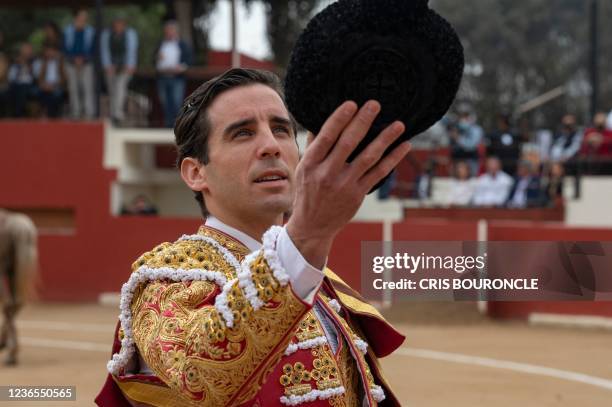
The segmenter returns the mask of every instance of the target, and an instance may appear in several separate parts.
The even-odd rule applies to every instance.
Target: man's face
[[[74,22],[76,28],[84,28],[87,23],[88,19],[88,15],[87,11],[82,10],[77,13],[75,17]]]
[[[174,24],[166,24],[164,27],[164,36],[166,40],[173,40],[178,39],[178,29],[176,25]]]
[[[463,162],[459,162],[456,167],[457,178],[461,180],[465,180],[469,178],[469,169],[467,165]]]
[[[493,174],[497,173],[500,169],[501,168],[501,164],[499,160],[495,158],[489,158],[486,162],[486,166],[488,174]]]
[[[594,118],[594,126],[598,128],[603,129],[605,126],[607,117],[605,113],[600,113],[597,113]]]
[[[113,22],[112,27],[114,32],[118,34],[120,34],[124,32],[126,27],[126,21],[122,19],[118,19],[114,21]]]
[[[28,43],[25,43],[21,45],[20,50],[20,55],[22,59],[26,60],[31,58],[33,54],[33,50],[32,46]]]
[[[270,87],[259,84],[254,84],[231,89],[218,96],[208,108],[208,117],[211,129],[208,141],[209,163],[204,166],[206,181],[203,193],[208,208],[213,215],[229,218],[236,217],[245,219],[262,215],[281,214],[291,210],[294,194],[294,173],[299,160],[298,149],[288,113],[279,95]]]
[[[568,114],[562,117],[562,125],[564,130],[569,131],[573,131],[573,128],[574,130],[576,123],[576,117],[570,114]]]

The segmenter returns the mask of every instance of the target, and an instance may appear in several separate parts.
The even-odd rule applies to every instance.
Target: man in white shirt
[[[175,119],[183,101],[186,83],[184,74],[191,63],[192,55],[192,51],[186,42],[180,39],[177,22],[171,20],[164,23],[164,37],[156,52],[155,60],[155,64],[158,76],[157,82],[158,88],[158,94],[163,108],[164,118],[164,126],[169,128],[173,127]]]
[[[473,205],[485,207],[494,207],[503,206],[506,202],[508,195],[513,184],[513,178],[501,170],[501,161],[496,157],[488,157],[486,164],[486,172],[478,177],[474,194]]]
[[[205,406],[234,405],[294,405],[319,401],[329,405],[374,406],[386,399],[389,405],[400,405],[384,379],[376,358],[390,354],[404,339],[380,315],[325,266],[335,235],[351,220],[370,189],[389,173],[410,150],[405,141],[383,158],[384,151],[405,131],[402,122],[393,122],[359,155],[348,164],[347,159],[367,133],[382,106],[371,100],[359,109],[355,102],[344,102],[330,117],[299,159],[295,125],[285,105],[278,79],[269,72],[244,69],[233,69],[201,86],[185,100],[175,127],[181,178],[194,193],[206,222],[195,235],[185,235],[174,243],[163,243],[134,262],[132,275],[122,290],[121,326],[117,333],[107,383],[96,401],[100,405],[181,405],[190,400]],[[163,382],[166,386],[163,391],[152,384]],[[285,214],[292,213],[286,225],[282,227]]]

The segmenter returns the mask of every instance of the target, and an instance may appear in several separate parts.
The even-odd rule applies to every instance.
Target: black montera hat
[[[353,100],[360,105],[371,99],[379,100],[382,110],[367,136],[354,154],[359,153],[382,129],[395,120],[401,120],[406,126],[406,131],[399,142],[409,139],[426,130],[443,116],[450,106],[458,90],[464,67],[463,48],[457,35],[449,23],[428,7],[428,0],[339,0],[326,8],[314,17],[296,42],[288,68],[285,83],[286,98],[289,109],[300,124],[316,135],[324,122],[339,105],[347,100]]]

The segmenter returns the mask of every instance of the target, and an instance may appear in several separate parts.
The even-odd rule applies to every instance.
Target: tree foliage
[[[486,123],[490,123],[497,112],[513,112],[518,105],[559,86],[565,86],[567,90],[563,97],[532,112],[533,119],[541,125],[554,124],[562,113],[566,111],[577,113],[585,121],[589,120],[589,6],[590,0],[470,0],[469,4],[452,0],[430,0],[431,6],[451,22],[460,35],[466,51],[466,72],[459,98],[472,103]],[[612,2],[600,1],[599,13],[600,29],[600,108],[612,108],[612,79],[609,74],[612,67],[612,59],[607,57],[612,49],[612,26],[606,23],[612,19]]]
[[[267,13],[267,34],[273,56],[274,62],[281,68],[285,68],[289,61],[293,47],[299,35],[303,30],[319,5],[321,0],[263,0]],[[251,0],[245,0],[248,4]]]

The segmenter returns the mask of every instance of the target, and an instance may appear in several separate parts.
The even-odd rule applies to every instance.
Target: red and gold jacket
[[[326,269],[323,284],[315,299],[317,312],[294,293],[274,250],[274,228],[266,233],[262,250],[252,253],[238,241],[214,229],[203,226],[196,235],[183,237],[174,243],[164,243],[139,258],[133,265],[131,278],[122,288],[120,321],[116,331],[107,380],[95,402],[100,406],[251,406],[300,405],[305,407],[324,406],[362,406],[365,398],[370,406],[400,406],[382,374],[378,359],[392,353],[405,338],[386,322],[379,312],[331,271]],[[338,342],[333,348],[328,342],[329,330]],[[320,317],[323,312],[328,322],[324,330]]]

